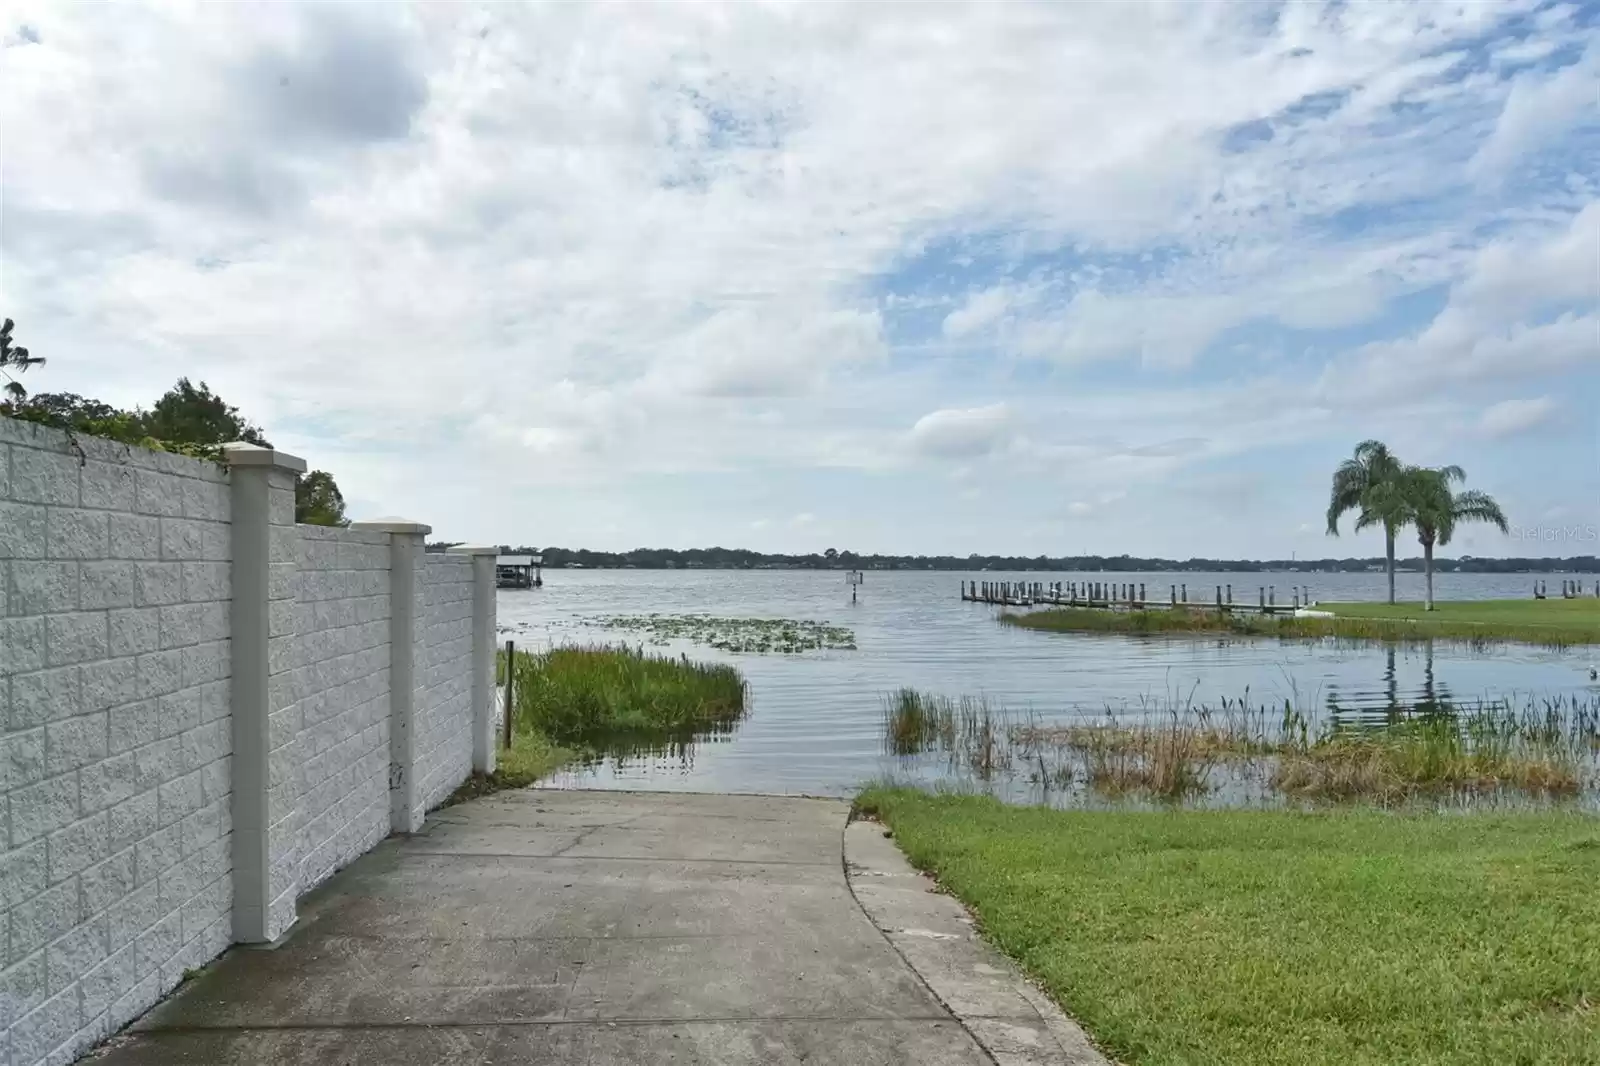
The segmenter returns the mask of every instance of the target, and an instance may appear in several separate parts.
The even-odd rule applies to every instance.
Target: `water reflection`
[[[1342,698],[1338,689],[1330,689],[1323,708],[1331,721],[1345,726],[1379,723],[1396,723],[1407,717],[1447,714],[1458,701],[1450,685],[1438,678],[1435,668],[1435,650],[1432,643],[1408,646],[1407,654],[1419,654],[1422,660],[1420,677],[1415,687],[1407,686],[1403,689],[1396,659],[1401,653],[1395,645],[1384,646],[1380,653],[1383,659],[1381,700],[1369,692],[1358,692]]]
[[[582,753],[574,763],[580,771],[605,769],[621,775],[640,768],[668,772],[693,773],[697,752],[706,746],[731,743],[737,727],[719,725],[707,730],[682,730],[663,736],[653,733],[642,737],[639,733],[608,731],[586,734],[577,744]]]

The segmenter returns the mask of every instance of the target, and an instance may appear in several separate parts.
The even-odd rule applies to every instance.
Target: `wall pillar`
[[[271,687],[273,654],[294,640],[294,492],[296,476],[307,469],[303,459],[246,443],[224,444],[225,459],[231,470],[231,589],[231,695],[232,699],[231,822],[234,941],[263,942],[274,939],[293,922],[294,884],[284,885],[283,863],[274,870],[274,827],[281,837],[286,814],[282,797],[273,802],[271,770],[273,700]]]
[[[422,827],[423,813],[418,793],[415,723],[417,706],[416,653],[423,640],[421,571],[426,535],[432,532],[431,526],[400,518],[383,518],[351,524],[352,529],[390,534],[390,709],[389,732],[390,766],[389,775],[391,832],[413,834]]]
[[[496,763],[495,692],[496,561],[498,549],[491,546],[460,545],[447,550],[451,553],[472,556],[473,578],[472,634],[472,737],[474,770],[483,773],[493,773]]]

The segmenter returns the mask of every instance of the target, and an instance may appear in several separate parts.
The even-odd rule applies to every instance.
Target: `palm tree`
[[[1344,461],[1333,474],[1327,518],[1328,535],[1339,535],[1338,522],[1344,514],[1353,510],[1358,513],[1356,532],[1375,526],[1384,528],[1386,544],[1386,567],[1389,603],[1395,603],[1395,539],[1399,529],[1409,523],[1409,509],[1401,483],[1404,467],[1383,442],[1369,439],[1360,443],[1354,450],[1353,457]]]
[[[7,378],[2,390],[11,402],[20,403],[26,399],[26,390],[4,369],[9,367],[21,372],[34,365],[43,364],[46,360],[41,357],[32,357],[26,348],[12,346],[11,336],[14,325],[12,319],[6,318],[0,328],[0,376]]]
[[[1508,523],[1498,503],[1487,493],[1477,490],[1454,491],[1451,484],[1464,482],[1465,474],[1461,467],[1453,465],[1435,469],[1412,467],[1403,473],[1403,493],[1409,503],[1411,518],[1423,549],[1426,584],[1426,610],[1434,610],[1433,577],[1433,552],[1435,547],[1449,544],[1458,524],[1480,522],[1496,526],[1503,533],[1508,532]]]

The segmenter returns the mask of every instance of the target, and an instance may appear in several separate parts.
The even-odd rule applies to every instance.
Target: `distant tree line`
[[[195,458],[221,460],[223,443],[244,442],[271,448],[261,429],[211,390],[203,380],[198,386],[183,377],[149,408],[119,409],[98,400],[71,393],[41,393],[29,395],[9,369],[21,372],[46,361],[10,343],[14,324],[8,317],[0,328],[0,374],[4,374],[0,416],[46,425],[75,434],[105,438],[132,446],[187,455]],[[316,469],[296,479],[296,522],[333,526],[347,525],[344,499],[331,473]]]
[[[863,554],[833,549],[811,554],[775,554],[717,547],[685,550],[643,548],[619,553],[559,547],[501,546],[504,554],[542,554],[544,567],[562,568],[569,563],[586,568],[690,569],[839,569],[977,571],[1238,572],[1286,571],[1363,572],[1384,567],[1384,557],[1256,560],[1200,558],[1181,560],[1124,555],[1040,556],[1029,557],[993,555],[939,556]],[[1434,559],[1435,572],[1490,573],[1544,572],[1554,570],[1600,574],[1600,560],[1591,555],[1565,558],[1486,558]],[[1396,560],[1399,568],[1422,571],[1422,558]],[[428,547],[440,551],[448,544],[438,541]]]

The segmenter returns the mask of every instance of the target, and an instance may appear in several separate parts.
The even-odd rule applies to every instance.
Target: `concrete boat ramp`
[[[263,1064],[664,1064],[732,1066],[799,1063],[1033,1066],[1104,1063],[1075,1027],[977,938],[963,909],[909,868],[878,825],[848,821],[848,804],[815,798],[536,791],[509,792],[437,812],[423,833],[388,840],[303,901],[297,926],[272,946],[233,949],[89,1059],[116,1066]]]

